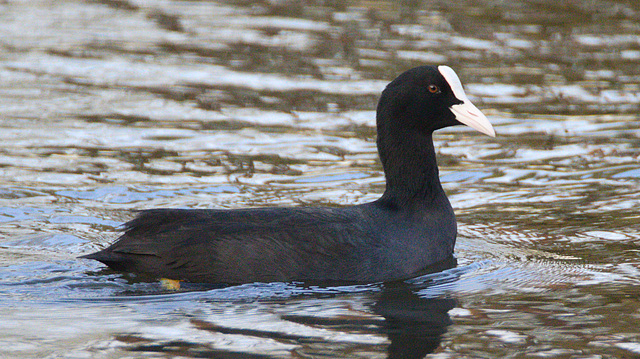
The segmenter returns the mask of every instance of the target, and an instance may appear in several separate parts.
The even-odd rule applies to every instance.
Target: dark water
[[[640,9],[638,1],[499,0],[431,2],[247,1],[30,1],[0,0],[0,357],[111,358],[127,357],[302,358],[421,358],[487,358],[634,358],[640,356]],[[499,136],[493,139],[460,127],[441,132],[435,137],[444,185],[459,218],[458,267],[400,284],[328,288],[307,287],[294,283],[257,284],[206,290],[166,291],[159,285],[104,271],[98,263],[74,259],[114,240],[118,225],[131,217],[129,210],[156,207],[221,208],[322,204],[349,205],[373,200],[383,192],[383,177],[375,150],[374,110],[378,94],[386,82],[405,69],[426,63],[447,64],[457,70],[472,100],[493,122]]]

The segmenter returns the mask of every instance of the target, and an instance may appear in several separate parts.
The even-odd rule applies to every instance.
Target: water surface
[[[0,2],[0,323],[0,357],[40,357],[387,358],[632,358],[640,355],[640,117],[640,7],[634,1],[449,1],[445,3],[366,1],[357,2],[131,1],[9,1]],[[445,63],[457,70],[473,102],[487,114],[499,135],[493,139],[461,127],[438,132],[435,138],[443,183],[459,219],[458,267],[402,283],[327,288],[291,283],[254,284],[225,288],[189,288],[176,292],[124,275],[107,271],[98,263],[75,258],[111,243],[133,210],[156,207],[213,208],[314,205],[352,205],[376,199],[384,191],[384,179],[375,149],[375,105],[381,89],[400,72],[413,66]]]

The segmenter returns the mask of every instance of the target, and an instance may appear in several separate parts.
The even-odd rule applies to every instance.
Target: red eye
[[[439,93],[440,91],[439,87],[436,85],[432,84],[428,86],[428,88],[429,92],[434,93]]]

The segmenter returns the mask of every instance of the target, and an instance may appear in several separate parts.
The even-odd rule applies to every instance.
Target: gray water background
[[[595,1],[546,0],[420,1],[136,1],[132,0],[42,1],[0,0],[0,358],[118,358],[122,357],[309,358],[635,358],[640,356],[640,6],[635,0]],[[459,219],[458,268],[417,279],[398,289],[377,284],[334,288],[309,287],[294,283],[251,284],[237,287],[173,292],[132,277],[103,271],[101,264],[75,258],[108,245],[118,236],[118,226],[132,217],[130,210],[158,207],[217,208],[305,205],[352,205],[377,199],[385,187],[375,148],[375,105],[381,89],[401,71],[424,64],[446,64],[456,69],[472,101],[489,116],[499,136],[490,138],[461,127],[440,131],[435,137],[442,180]]]

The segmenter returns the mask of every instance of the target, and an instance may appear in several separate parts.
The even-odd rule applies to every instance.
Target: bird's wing
[[[159,276],[203,282],[285,281],[295,279],[332,278],[339,279],[352,278],[356,280],[358,274],[354,272],[355,264],[359,259],[358,248],[372,236],[357,220],[359,213],[335,208],[317,208],[272,208],[245,210],[155,210],[143,211],[133,220],[125,224],[125,233],[107,250],[131,262],[131,269]]]

